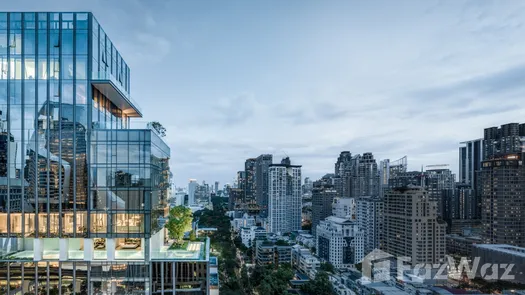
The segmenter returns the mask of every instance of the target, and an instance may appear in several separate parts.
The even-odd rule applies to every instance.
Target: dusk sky
[[[1,9],[7,11],[92,11],[131,69],[131,90],[134,100],[138,101],[145,115],[141,122],[160,121],[167,129],[167,141],[171,147],[172,169],[176,186],[185,186],[189,177],[199,181],[231,183],[238,170],[244,169],[244,159],[264,153],[273,153],[275,162],[287,154],[294,164],[303,165],[303,177],[318,178],[326,173],[332,173],[337,156],[345,149],[357,154],[372,152],[378,161],[387,158],[394,160],[407,155],[410,169],[419,170],[421,165],[448,164],[457,174],[459,142],[482,137],[484,127],[525,121],[525,1],[304,1],[265,1],[71,0],[2,0]]]

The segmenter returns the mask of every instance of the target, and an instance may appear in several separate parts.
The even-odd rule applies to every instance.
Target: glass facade
[[[0,294],[151,294],[150,239],[162,231],[162,220],[167,214],[167,201],[170,180],[169,165],[170,149],[153,130],[129,130],[130,118],[142,116],[140,109],[130,96],[130,69],[91,13],[14,12],[0,14]]]

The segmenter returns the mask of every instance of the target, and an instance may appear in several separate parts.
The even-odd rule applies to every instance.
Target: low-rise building
[[[256,263],[259,265],[263,265],[274,264],[278,265],[287,264],[291,264],[292,256],[292,247],[285,242],[281,241],[275,242],[264,240],[256,240]]]
[[[267,234],[266,230],[262,227],[253,226],[249,227],[242,227],[239,232],[242,242],[246,247],[250,247],[253,246],[253,242],[256,240],[266,239],[267,235]]]
[[[256,225],[256,221],[254,216],[251,216],[246,213],[245,213],[239,218],[234,218],[231,222],[232,227],[235,232],[239,232],[242,226],[243,227],[249,227],[254,226]]]
[[[320,262],[318,258],[313,255],[310,250],[299,245],[293,245],[291,255],[291,261],[292,267],[309,276],[310,276],[311,271],[316,269],[320,267]]]

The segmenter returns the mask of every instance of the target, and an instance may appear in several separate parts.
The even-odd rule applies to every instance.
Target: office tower
[[[255,161],[257,178],[256,181],[256,188],[255,195],[256,201],[260,208],[260,213],[262,217],[268,217],[269,195],[269,182],[268,184],[269,176],[269,167],[272,163],[273,159],[273,156],[269,154],[264,154],[257,157]]]
[[[458,182],[471,185],[474,189],[476,186],[476,171],[481,171],[481,163],[483,160],[483,139],[477,139],[474,140],[462,142],[459,144],[465,145],[459,148],[459,177]]]
[[[351,188],[351,177],[353,172],[352,169],[353,165],[351,152],[347,151],[340,152],[340,154],[335,164],[334,184],[339,197],[352,197]]]
[[[247,200],[251,200],[255,198],[256,198],[256,159],[254,158],[250,158],[245,161],[245,179],[244,177],[245,182],[244,186],[245,192],[245,196]]]
[[[409,187],[392,189],[384,195],[384,212],[382,246],[383,250],[396,257],[410,257],[412,266],[419,263],[440,263],[444,262],[445,256],[445,235],[446,223],[439,221],[437,217],[437,201],[431,201],[430,196],[422,187],[410,186]]]
[[[329,262],[336,268],[350,267],[361,262],[364,257],[363,244],[363,232],[359,230],[357,223],[354,221],[347,219],[331,216],[320,222],[320,223],[317,227],[316,243],[317,255],[320,259]]]
[[[359,155],[353,158],[354,172],[352,178],[352,192],[351,196],[356,198],[363,196],[379,196],[379,183],[380,183],[378,167],[376,161],[371,153],[365,153],[361,156]]]
[[[303,187],[303,194],[311,193],[313,189],[314,183],[309,177],[305,177]]]
[[[356,219],[356,205],[355,198],[341,198],[337,197],[333,199],[332,208],[332,215],[336,217],[344,218],[354,220]]]
[[[380,248],[382,230],[383,222],[384,204],[383,200],[377,197],[362,197],[357,199],[357,223],[360,229],[363,233],[364,254],[366,255],[374,250]]]
[[[452,173],[450,169],[446,168],[449,165],[429,165],[431,169],[427,169],[424,174],[424,184],[429,196],[430,196],[431,200],[438,202],[438,216],[443,216],[444,206],[443,204],[444,194],[448,194],[451,196],[455,195],[454,188],[455,190],[455,174]]]
[[[525,167],[523,162],[525,155],[525,124],[511,123],[501,126],[501,128],[493,127],[485,129],[483,142],[484,158],[479,176],[479,192],[482,202],[482,221],[484,229],[483,236],[485,242],[493,244],[507,244],[521,247],[525,247]]]
[[[290,159],[287,157],[282,160],[280,164],[271,164],[268,169],[269,179],[269,197],[268,211],[269,231],[278,234],[282,234],[287,233],[301,229],[301,211],[302,207],[301,190],[301,182],[302,178],[300,165],[291,165]]]
[[[457,208],[458,214],[458,219],[467,220],[473,219],[477,219],[477,210],[478,206],[475,191],[470,185],[466,184],[457,183],[455,188],[458,210]]]
[[[197,204],[196,200],[197,201],[196,197],[197,191],[198,186],[199,186],[196,179],[190,179],[188,185],[188,205],[191,206],[195,205]]]
[[[185,257],[167,250],[159,241],[164,241],[165,230],[160,227],[168,210],[170,149],[157,132],[150,129],[130,129],[130,119],[143,117],[140,109],[130,96],[130,70],[118,51],[91,13],[16,12],[8,13],[2,12],[0,17],[0,107],[2,126],[0,144],[0,172],[5,189],[0,210],[0,294],[88,294],[159,293],[162,288],[181,290],[193,289],[195,294],[207,294],[209,242],[197,242],[192,246],[199,251],[185,251]]]
[[[219,189],[219,183],[217,180],[215,183],[214,192],[217,193]]]
[[[313,183],[312,198],[312,233],[315,237],[315,233],[316,227],[320,221],[325,219],[327,217],[332,215],[332,205],[333,201],[337,194],[332,184],[330,179],[321,179]]]
[[[244,202],[244,191],[238,188],[234,188],[230,187],[229,189],[228,187],[228,198],[229,210],[232,211],[236,209],[240,209],[242,206]]]

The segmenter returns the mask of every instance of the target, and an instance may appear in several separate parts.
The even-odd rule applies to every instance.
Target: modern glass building
[[[170,187],[169,157],[170,149],[157,133],[152,129],[130,130],[130,119],[142,116],[141,109],[130,97],[130,69],[93,15],[89,13],[14,12],[0,14],[0,294],[161,294],[175,293],[177,289],[185,289],[187,294],[206,294],[209,254],[209,242],[195,242],[186,249],[177,252],[168,250],[162,222],[168,211],[167,200]]]

